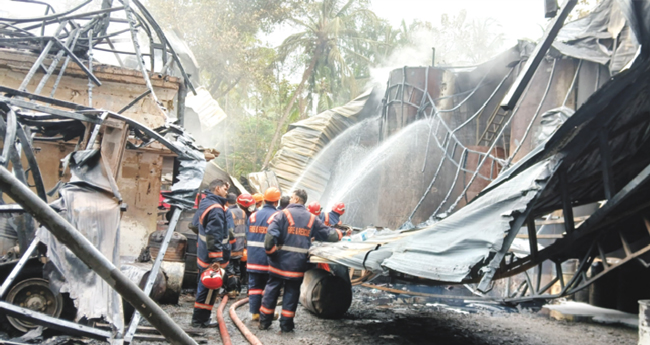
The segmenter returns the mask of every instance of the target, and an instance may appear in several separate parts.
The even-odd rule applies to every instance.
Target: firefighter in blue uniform
[[[340,217],[344,214],[345,210],[345,205],[341,201],[333,206],[331,211],[326,213],[322,212],[319,216],[324,225],[331,227],[337,225],[341,225]]]
[[[309,212],[304,206],[307,200],[307,192],[301,189],[293,191],[289,205],[283,210],[272,216],[265,239],[264,243],[269,265],[269,279],[263,294],[262,305],[260,309],[260,323],[259,328],[263,330],[270,327],[280,290],[284,286],[284,291],[280,324],[282,332],[291,332],[294,328],[294,318],[300,294],[300,287],[304,274],[308,267],[308,252],[311,245],[312,238],[319,241],[335,242],[340,240],[344,234],[339,230],[330,228],[323,225],[319,218]]]
[[[264,241],[271,218],[274,214],[278,212],[276,208],[281,197],[280,191],[276,187],[271,187],[265,191],[263,207],[251,215],[249,221],[250,224],[247,236],[248,254],[247,271],[249,275],[249,310],[252,315],[251,320],[258,321],[260,317],[260,309],[262,297],[268,278],[268,259],[264,247]]]
[[[199,231],[198,237],[197,262],[200,277],[203,272],[210,267],[216,270],[220,267],[226,269],[226,277],[233,274],[228,268],[230,256],[230,249],[228,228],[226,198],[229,184],[222,180],[213,180],[208,187],[209,194],[201,201],[192,221],[193,226],[197,227]],[[210,314],[218,294],[218,291],[207,289],[199,279],[191,325],[195,327],[216,327],[217,323],[210,323]],[[225,278],[226,286],[232,287],[232,281]]]
[[[232,231],[231,250],[230,264],[232,267],[236,279],[236,289],[231,292],[231,297],[236,297],[235,295],[241,291],[242,274],[241,269],[241,261],[246,244],[246,234],[248,227],[248,218],[246,214],[237,204],[237,196],[233,193],[229,193],[227,198],[228,206],[227,213],[232,222],[232,229],[228,232]]]

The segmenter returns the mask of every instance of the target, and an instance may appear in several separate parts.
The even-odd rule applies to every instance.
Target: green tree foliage
[[[322,0],[316,2],[304,4],[296,14],[287,19],[302,30],[291,35],[285,39],[278,49],[280,61],[285,61],[291,54],[300,54],[304,62],[305,66],[301,81],[298,86],[297,91],[289,102],[275,132],[263,165],[267,166],[278,143],[283,129],[292,107],[307,82],[308,98],[310,103],[314,101],[313,94],[318,93],[318,110],[322,111],[331,108],[334,104],[335,98],[343,98],[347,100],[357,95],[358,91],[353,68],[349,65],[350,61],[366,60],[368,59],[354,50],[355,42],[367,39],[359,34],[358,27],[362,19],[376,20],[375,14],[369,10],[367,0]]]
[[[314,109],[319,112],[346,103],[369,85],[384,84],[389,70],[398,66],[430,64],[432,47],[437,47],[437,62],[445,64],[471,64],[483,62],[500,51],[503,39],[497,24],[492,19],[468,21],[465,11],[452,16],[443,15],[439,25],[419,21],[392,27],[387,20],[378,18],[369,8],[369,0],[147,0],[147,5],[159,23],[168,29],[174,29],[188,44],[198,60],[201,70],[201,82],[219,102],[228,117],[210,136],[214,139],[214,147],[222,152],[217,162],[235,177],[263,169],[268,164],[289,124],[303,118]],[[279,47],[267,47],[259,38],[278,30],[279,24],[290,24],[292,31]]]

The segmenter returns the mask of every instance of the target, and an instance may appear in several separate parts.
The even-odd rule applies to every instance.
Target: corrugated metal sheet
[[[213,128],[227,117],[226,113],[222,109],[217,102],[203,86],[196,89],[198,95],[188,94],[186,100],[186,106],[190,108],[197,113],[202,126],[202,130],[205,131],[209,130]]]
[[[370,107],[376,102],[369,102],[373,96],[372,90],[368,90],[343,106],[332,109],[298,122],[291,124],[287,133],[282,136],[281,146],[270,163],[270,169],[274,171],[283,191],[289,191],[313,157],[335,137],[352,125],[370,116],[375,115],[373,111],[362,111]]]

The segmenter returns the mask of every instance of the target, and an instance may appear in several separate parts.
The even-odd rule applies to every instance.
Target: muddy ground
[[[525,309],[508,309],[487,305],[476,307],[449,307],[412,298],[404,299],[362,287],[355,287],[355,298],[349,311],[342,320],[322,320],[300,306],[295,319],[296,329],[294,333],[280,334],[277,320],[268,331],[257,330],[257,322],[251,322],[247,304],[238,309],[239,317],[264,345],[308,344],[312,345],[341,344],[368,345],[372,344],[399,345],[403,344],[486,345],[509,344],[589,345],[636,344],[638,337],[636,329],[591,323],[558,321],[550,319],[538,312]],[[193,299],[192,294],[183,294],[180,306],[165,306],[166,311],[184,328],[189,328]],[[245,339],[226,315],[227,325],[233,344],[247,344]],[[204,343],[220,343],[219,330],[209,329],[196,339]],[[155,345],[161,342],[133,341],[138,345]],[[215,305],[213,316],[217,313]]]

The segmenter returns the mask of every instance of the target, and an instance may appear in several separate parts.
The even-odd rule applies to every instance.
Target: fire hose
[[[231,318],[235,324],[239,329],[243,335],[244,335],[251,345],[262,345],[261,341],[252,333],[250,331],[243,323],[238,317],[236,313],[236,309],[245,304],[249,302],[249,298],[245,298],[235,303],[230,307],[229,312]]]
[[[221,338],[224,345],[232,345],[230,337],[228,333],[228,332],[225,321],[223,317],[223,311],[228,301],[228,295],[224,296],[218,308],[217,313],[217,319],[219,326]]]

